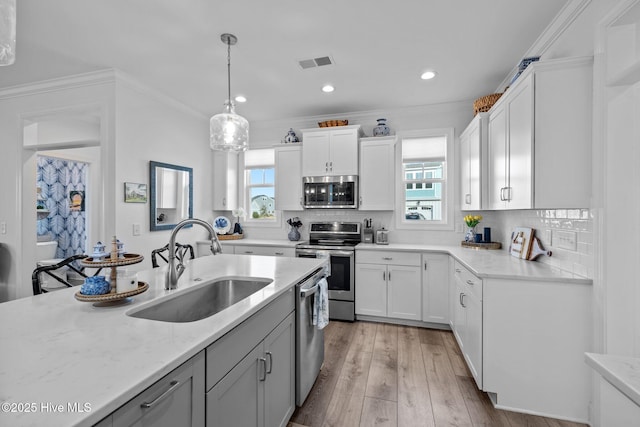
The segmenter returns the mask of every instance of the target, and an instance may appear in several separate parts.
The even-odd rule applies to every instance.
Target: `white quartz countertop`
[[[605,354],[585,353],[586,363],[616,388],[633,401],[636,405],[640,406],[640,358],[627,357]]]
[[[592,284],[592,280],[540,262],[524,260],[513,257],[505,249],[497,250],[476,249],[457,246],[393,243],[386,245],[367,244],[361,243],[356,246],[356,251],[364,250],[375,251],[395,251],[445,253],[452,256],[477,276],[481,278],[508,279],[546,281],[559,281],[570,283]]]
[[[97,307],[92,304],[75,300],[74,295],[79,289],[72,288],[0,304],[0,400],[4,405],[0,415],[0,426],[62,426],[93,425],[242,322],[327,261],[316,259],[221,254],[192,260],[179,281],[178,290],[164,291],[164,274],[166,267],[140,272],[139,279],[150,284],[149,290],[132,298],[128,304],[108,307]],[[128,317],[126,312],[159,297],[178,292],[217,278],[239,276],[273,278],[273,283],[229,308],[200,321],[184,323],[171,323]],[[68,404],[77,404],[81,407],[87,403],[91,410],[85,413],[68,411]],[[16,404],[16,412],[5,411],[7,404]],[[62,405],[63,411],[53,412],[52,407]],[[29,404],[33,412],[24,412],[24,404]]]
[[[243,245],[253,245],[257,246],[278,247],[289,247],[294,248],[297,244],[304,243],[303,241],[291,241],[287,239],[246,239],[242,239],[232,240],[220,240],[220,243],[224,245],[232,245],[236,246]],[[197,241],[197,243],[209,244],[211,242],[208,240],[204,240],[200,241]]]

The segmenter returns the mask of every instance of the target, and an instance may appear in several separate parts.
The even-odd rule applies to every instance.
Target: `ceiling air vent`
[[[333,63],[332,59],[328,56],[321,57],[310,59],[300,60],[299,63],[300,66],[303,70],[306,69],[334,64]]]

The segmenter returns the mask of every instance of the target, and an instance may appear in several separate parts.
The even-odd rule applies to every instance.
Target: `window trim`
[[[282,213],[278,209],[276,199],[274,210],[275,218],[271,219],[253,219],[251,215],[251,203],[249,189],[247,182],[248,171],[252,169],[262,169],[273,168],[274,172],[274,181],[273,186],[275,199],[276,186],[277,184],[275,181],[276,169],[275,160],[273,164],[257,164],[247,168],[245,164],[245,151],[240,154],[239,177],[242,200],[245,207],[246,217],[240,221],[243,227],[260,227],[271,228],[282,227]],[[261,147],[256,150],[276,150],[272,147]],[[266,187],[272,187],[269,185],[260,184],[262,185],[252,186],[251,188],[257,188],[261,186]]]
[[[456,164],[454,156],[455,150],[455,135],[454,128],[435,128],[398,132],[398,144],[396,144],[396,183],[396,210],[395,221],[396,229],[405,230],[430,230],[453,231],[454,227],[456,171]],[[434,179],[434,181],[442,182],[443,188],[443,200],[442,204],[443,216],[442,221],[425,221],[413,222],[405,219],[405,185],[402,152],[402,143],[404,139],[439,137],[446,137],[446,151],[443,178]]]

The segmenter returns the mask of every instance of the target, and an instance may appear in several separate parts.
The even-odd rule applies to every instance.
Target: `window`
[[[275,181],[275,154],[273,149],[259,149],[246,151],[244,155],[245,206],[248,206],[247,213],[247,221],[264,222],[272,222],[276,220]]]
[[[402,134],[399,146],[398,166],[401,189],[398,193],[398,217],[397,222],[398,228],[419,228],[448,229],[453,227],[452,208],[448,207],[447,202],[453,200],[452,191],[452,180],[453,172],[449,160],[452,159],[452,146],[453,130],[415,131]]]

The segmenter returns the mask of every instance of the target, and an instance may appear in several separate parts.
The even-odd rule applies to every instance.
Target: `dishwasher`
[[[296,285],[296,405],[301,407],[308,395],[320,371],[324,358],[324,332],[313,324],[314,301],[318,291],[318,282],[326,276],[326,268],[319,268]]]

